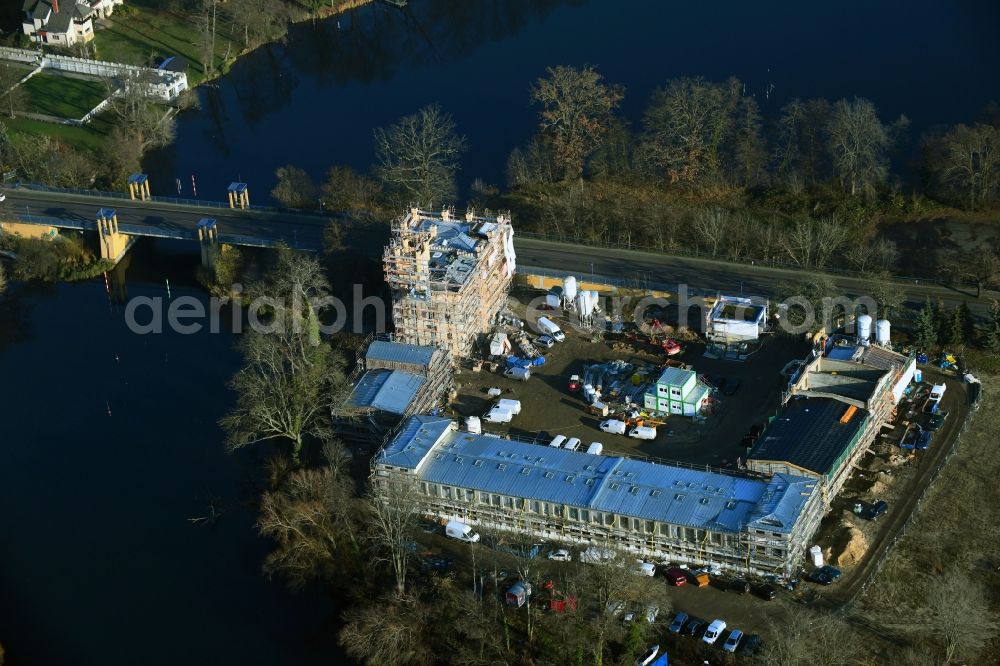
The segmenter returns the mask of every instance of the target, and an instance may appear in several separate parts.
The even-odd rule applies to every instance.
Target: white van
[[[599,442],[594,442],[589,445],[586,451],[587,454],[596,455],[600,455],[603,450],[603,444]]]
[[[457,521],[448,521],[445,532],[446,536],[454,539],[470,543],[474,543],[480,541],[480,535],[472,530],[470,526],[464,523]]]
[[[632,438],[647,440],[655,440],[657,433],[655,427],[648,427],[642,426],[633,428],[629,431],[628,436]]]
[[[622,421],[614,419],[610,419],[602,422],[599,426],[601,430],[608,433],[624,435],[626,431],[626,424]]]
[[[581,440],[575,437],[568,440],[563,447],[565,450],[575,451],[580,447]]]
[[[484,415],[483,420],[490,423],[510,423],[514,414],[508,409],[496,406]]]
[[[550,447],[558,448],[562,446],[563,442],[565,442],[567,438],[562,435],[557,435],[549,444]]]
[[[526,381],[530,379],[531,373],[530,368],[512,367],[505,370],[504,376],[517,380]]]
[[[502,408],[509,409],[515,416],[521,412],[521,403],[519,400],[507,399],[500,399],[495,405]]]
[[[538,329],[542,332],[552,337],[557,342],[565,342],[565,335],[556,323],[545,317],[540,317],[537,323]]]

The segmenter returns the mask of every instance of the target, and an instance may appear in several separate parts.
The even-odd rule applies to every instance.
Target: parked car
[[[831,576],[821,571],[816,571],[807,575],[806,579],[811,582],[823,585],[829,585],[834,582],[834,578]]]
[[[687,572],[683,569],[676,567],[671,567],[664,573],[669,583],[676,586],[681,586],[687,584]]]
[[[672,633],[680,633],[686,624],[689,618],[688,614],[683,612],[679,612],[674,617],[667,630]]]
[[[762,584],[752,588],[752,592],[759,597],[766,600],[773,600],[776,596],[776,588],[768,584]]]
[[[557,549],[549,552],[548,557],[549,560],[557,561],[562,562],[567,562],[572,560],[572,557],[570,551],[566,549]]]
[[[919,424],[911,423],[908,427],[899,445],[901,449],[908,450],[913,450],[923,430]]]
[[[706,621],[692,616],[688,621],[684,627],[682,633],[689,636],[698,637],[704,630],[706,626]]]
[[[648,666],[653,663],[659,653],[659,645],[653,645],[642,656],[637,659],[636,666]]]
[[[918,450],[927,450],[930,446],[931,440],[933,436],[933,432],[925,430],[921,432],[916,444],[915,447]]]
[[[637,566],[633,571],[638,575],[651,577],[655,576],[656,569],[654,563],[643,562],[639,562]]]
[[[0,192],[0,202],[4,202],[6,200],[6,196],[4,193]]]
[[[704,643],[711,645],[715,643],[726,628],[726,621],[719,619],[715,619],[708,627],[702,639]]]
[[[821,567],[817,570],[831,577],[834,581],[838,580],[841,576],[841,571],[838,569],[830,565],[825,565]]]
[[[612,600],[607,603],[606,612],[612,616],[616,616],[625,612],[626,608],[626,601],[618,601]]]
[[[938,412],[931,416],[928,422],[927,429],[932,432],[939,430],[948,416],[948,412]]]
[[[742,595],[743,594],[750,592],[751,587],[748,581],[741,579],[737,579],[726,582],[725,586],[725,591],[734,591]]]
[[[725,380],[720,390],[724,396],[731,396],[735,394],[741,385],[741,379],[734,377],[727,377]]]
[[[853,509],[855,514],[867,520],[875,521],[880,516],[886,513],[888,505],[884,500],[879,500],[873,503],[863,502],[856,502]]]
[[[738,629],[734,629],[729,635],[723,646],[723,650],[731,653],[735,652],[743,636],[743,632]]]
[[[662,346],[665,353],[669,356],[675,355],[680,353],[682,349],[679,343],[672,339],[668,339],[664,341]]]
[[[539,347],[546,349],[549,349],[554,346],[555,342],[552,337],[546,334],[540,336],[534,340],[534,344]]]

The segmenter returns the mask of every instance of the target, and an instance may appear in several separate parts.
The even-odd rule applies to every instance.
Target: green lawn
[[[96,31],[94,42],[98,59],[103,60],[153,66],[156,57],[183,56],[189,61],[188,76],[191,87],[205,79],[200,44],[201,38],[199,30],[193,18],[161,8],[154,9],[152,0],[135,0],[127,5],[118,8],[111,20],[114,24],[109,28]],[[239,52],[240,44],[230,45],[231,35],[220,19],[217,29],[215,49],[215,68],[222,68],[224,56],[228,53],[232,58]]]
[[[99,81],[75,79],[44,71],[29,79],[23,86],[29,98],[26,110],[68,119],[80,119],[106,98],[107,92],[105,84]]]
[[[106,118],[106,112],[92,120],[89,124],[81,127],[38,121],[19,117],[12,119],[5,115],[0,115],[0,119],[7,126],[11,133],[42,135],[47,135],[62,141],[72,146],[88,150],[96,154],[100,153],[107,134],[110,130],[111,125]]]

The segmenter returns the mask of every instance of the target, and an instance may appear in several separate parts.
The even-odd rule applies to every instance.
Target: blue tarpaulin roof
[[[419,476],[424,481],[521,498],[557,503],[638,518],[709,530],[737,532],[749,522],[772,518],[766,524],[769,531],[789,532],[816,484],[815,480],[778,474],[769,482],[671,466],[620,457],[594,455],[453,430],[450,419],[413,416],[380,455],[376,462],[419,470]]]
[[[370,345],[365,356],[367,361],[376,360],[417,365],[425,367],[429,366],[436,347],[430,346],[424,346],[378,340]]]
[[[376,369],[366,372],[355,387],[349,402],[353,407],[370,407],[394,414],[403,415],[425,381],[425,377],[397,370]]]

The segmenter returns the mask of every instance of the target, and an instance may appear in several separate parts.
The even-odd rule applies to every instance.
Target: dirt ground
[[[558,434],[581,438],[584,448],[592,442],[602,442],[605,455],[623,454],[720,468],[735,467],[736,459],[747,454],[741,440],[754,424],[761,424],[778,409],[781,390],[786,382],[780,372],[789,361],[802,359],[808,352],[808,346],[783,337],[767,339],[761,349],[744,362],[705,358],[703,343],[689,343],[680,355],[673,357],[692,365],[695,372],[712,377],[734,377],[740,379],[740,386],[734,395],[728,397],[715,393],[715,412],[702,423],[685,416],[671,416],[658,428],[656,440],[644,441],[602,432],[597,428],[603,418],[586,414],[583,394],[568,391],[568,378],[575,373],[583,377],[585,365],[620,360],[639,366],[659,366],[667,359],[662,351],[650,345],[644,345],[649,350],[625,353],[612,349],[612,341],[591,342],[591,338],[565,326],[566,340],[546,352],[546,364],[532,369],[532,377],[524,383],[503,377],[501,367],[495,375],[484,368],[479,374],[464,368],[456,378],[458,397],[451,405],[455,416],[482,416],[494,401],[487,394],[488,388],[495,387],[505,391],[502,397],[521,400],[522,410],[510,424],[484,424],[484,430],[514,435],[524,439],[546,443]]]

